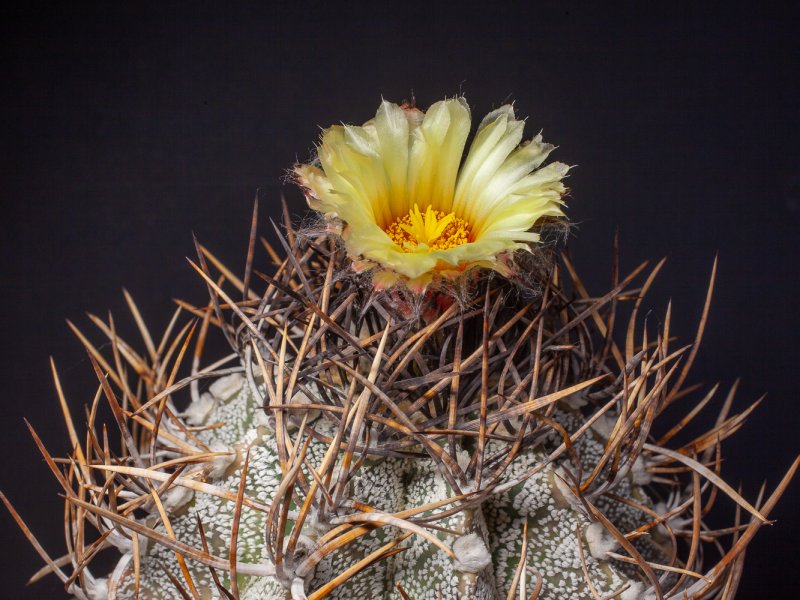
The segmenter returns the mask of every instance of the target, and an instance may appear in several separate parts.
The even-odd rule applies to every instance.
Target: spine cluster
[[[101,390],[87,407],[83,438],[53,370],[73,449],[66,458],[54,459],[31,426],[34,438],[64,493],[68,554],[56,559],[40,546],[9,501],[2,498],[47,565],[34,579],[54,574],[76,598],[317,599],[321,598],[502,599],[621,598],[625,600],[733,597],[747,543],[764,522],[797,468],[797,461],[774,491],[751,504],[721,478],[721,443],[739,428],[750,411],[731,413],[732,389],[713,428],[678,445],[679,434],[718,391],[685,385],[703,330],[689,347],[671,347],[669,308],[665,309],[661,331],[641,326],[638,311],[661,263],[647,274],[644,263],[600,296],[590,295],[566,257],[557,258],[537,276],[542,288],[533,295],[505,279],[474,272],[458,293],[442,289],[420,295],[394,288],[381,292],[348,271],[345,253],[326,237],[305,238],[289,227],[280,253],[264,243],[276,266],[272,275],[255,274],[251,261],[240,280],[201,245],[194,266],[209,288],[210,300],[199,307],[183,302],[164,336],[154,338],[127,297],[143,342],[137,346],[118,337],[113,320],[91,317],[109,347],[102,352],[76,328],[92,359]],[[704,522],[713,505],[726,501],[737,504],[737,520],[730,529],[714,530]],[[204,358],[207,335],[216,330],[230,343],[231,353],[214,362]],[[119,553],[114,571],[102,575],[92,566],[99,553]],[[686,416],[672,427],[662,424],[664,409],[683,403]],[[112,435],[98,416],[102,402],[110,408]]]

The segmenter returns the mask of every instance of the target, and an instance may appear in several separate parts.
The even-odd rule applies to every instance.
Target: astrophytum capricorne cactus
[[[77,598],[416,599],[731,598],[736,590],[744,547],[763,523],[797,468],[796,461],[774,492],[751,504],[720,478],[720,447],[750,413],[730,414],[730,392],[714,428],[679,446],[670,443],[718,390],[685,387],[711,297],[693,345],[670,346],[670,307],[665,308],[661,331],[640,324],[639,307],[663,261],[648,272],[645,263],[624,277],[615,271],[611,290],[598,296],[587,292],[568,257],[541,243],[543,232],[558,226],[567,167],[558,163],[541,166],[552,149],[538,137],[521,145],[522,125],[507,106],[484,118],[462,162],[471,117],[463,98],[434,104],[428,112],[385,103],[364,127],[338,127],[324,132],[317,161],[293,170],[312,207],[325,214],[316,225],[296,230],[287,215],[278,250],[261,240],[275,266],[268,276],[257,271],[255,213],[245,276],[240,280],[200,244],[193,266],[209,287],[210,299],[205,305],[181,304],[165,335],[154,340],[130,297],[128,302],[143,339],[141,349],[117,336],[113,321],[91,317],[107,341],[104,353],[76,328],[92,359],[102,389],[88,408],[85,439],[80,437],[54,372],[73,448],[66,460],[53,459],[33,430],[34,438],[65,493],[68,554],[53,559],[35,540],[9,502],[5,502],[47,564],[34,578],[54,573]],[[738,505],[736,526],[716,532],[703,523],[709,508],[724,497]],[[207,365],[202,352],[210,332],[220,331],[233,351]],[[684,403],[687,415],[671,428],[653,424],[667,407]],[[99,553],[120,553],[113,571],[101,576],[91,564]],[[97,416],[100,402],[108,403],[118,435],[107,435]],[[710,544],[722,553],[712,565],[703,549]]]

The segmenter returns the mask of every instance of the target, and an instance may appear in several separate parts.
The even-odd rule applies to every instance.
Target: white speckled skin
[[[523,524],[528,524],[526,591],[530,594],[539,575],[543,578],[540,600],[593,598],[582,569],[578,544],[582,545],[585,565],[601,597],[626,589],[626,598],[643,588],[616,562],[600,559],[591,542],[597,532],[579,503],[564,497],[564,484],[558,485],[558,464],[550,464],[515,487],[494,495],[475,510],[461,511],[436,523],[440,526],[461,534],[473,533],[481,537],[492,556],[490,565],[474,574],[459,571],[451,558],[420,536],[413,535],[402,543],[406,550],[365,570],[334,591],[330,598],[362,600],[400,598],[394,586],[399,581],[412,600],[506,599],[521,552]],[[205,406],[215,406],[201,420],[206,423],[224,422],[224,426],[199,433],[205,444],[235,449],[237,455],[226,468],[224,462],[206,466],[207,482],[234,491],[238,488],[244,451],[251,449],[246,485],[247,496],[269,504],[281,480],[276,444],[261,410],[241,376],[232,375],[210,387],[215,403],[204,397]],[[385,458],[367,461],[358,472],[347,495],[387,513],[453,496],[452,490],[429,459]],[[169,517],[178,539],[201,548],[196,518],[201,518],[212,554],[227,558],[233,510],[231,502],[194,492],[182,504],[172,507]],[[142,543],[140,599],[147,600],[182,598],[160,566],[184,581],[173,552],[163,546]],[[399,530],[382,527],[322,561],[306,583],[305,594],[312,592],[364,556],[397,536]],[[238,561],[249,563],[268,563],[264,546],[265,513],[243,507],[238,544]],[[274,577],[238,576],[241,600],[282,600],[293,597]],[[642,522],[642,516],[625,506],[608,502],[601,508],[623,531]],[[193,579],[202,598],[220,598],[207,567],[187,560]],[[505,473],[507,478],[517,477],[542,460],[545,447],[526,449]],[[600,435],[583,439],[578,450],[588,465],[603,448]],[[650,503],[631,475],[619,483],[615,493]],[[133,572],[129,565],[121,579],[119,598],[133,598]],[[314,441],[310,447],[309,462],[318,466],[327,447]],[[575,412],[566,407],[559,418],[568,429],[579,422]],[[451,533],[434,529],[430,530],[451,548],[458,538]],[[313,542],[322,532],[309,521],[304,531]],[[222,584],[228,586],[226,572],[218,571]],[[157,514],[150,515],[151,524],[160,523]],[[190,412],[195,420],[202,411]]]

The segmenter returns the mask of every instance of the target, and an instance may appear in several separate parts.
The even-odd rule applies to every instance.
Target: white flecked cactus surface
[[[456,560],[421,536],[410,536],[403,545],[405,550],[366,569],[332,592],[331,598],[385,599],[398,597],[395,584],[399,582],[409,597],[416,599],[506,599],[513,584],[531,590],[541,584],[540,599],[593,598],[584,569],[600,596],[614,595],[625,600],[643,597],[644,585],[619,563],[609,559],[606,553],[619,547],[603,526],[594,521],[571,491],[558,460],[548,463],[547,454],[558,445],[551,435],[538,446],[526,449],[511,465],[493,493],[477,506],[436,522],[443,530],[432,532],[455,553]],[[235,493],[239,485],[245,454],[249,454],[246,487],[247,496],[268,505],[282,480],[273,426],[241,375],[233,374],[217,380],[184,414],[190,426],[224,423],[197,435],[208,446],[231,453],[195,470],[205,481]],[[367,460],[348,484],[347,497],[392,514],[452,497],[454,492],[429,459],[384,458]],[[175,486],[162,500],[177,539],[201,547],[198,518],[202,523],[211,554],[225,556],[230,545],[233,514],[230,501]],[[182,598],[171,580],[164,575],[163,565],[179,580],[183,577],[173,551],[159,544],[142,544],[139,597],[148,600]],[[305,576],[303,590],[315,590],[402,532],[390,527],[379,529],[342,551],[329,555]],[[264,545],[265,513],[243,506],[238,535],[238,560],[243,564],[270,565]],[[282,600],[293,596],[273,575],[239,575],[238,586],[242,599]],[[641,486],[649,477],[633,470],[616,481],[615,493],[648,506],[651,502]],[[630,530],[646,522],[641,512],[618,502],[603,505],[619,529]],[[308,519],[305,524],[295,562],[299,564],[320,537],[336,525]],[[603,451],[602,427],[596,425],[577,447],[589,470]],[[188,568],[202,598],[221,598],[208,569],[196,562]],[[119,598],[134,598],[133,561],[125,554],[119,583]],[[566,405],[558,411],[558,420],[574,432],[583,422],[579,412]],[[320,467],[327,446],[315,441],[309,446],[308,467]],[[662,552],[650,537],[641,548],[654,558]],[[514,485],[508,486],[532,467],[538,472]],[[151,519],[156,527],[164,529],[154,508]],[[526,567],[514,579],[523,554]],[[222,585],[230,585],[226,574],[221,574]],[[528,540],[523,553],[523,538]]]
[[[477,273],[461,287],[419,295],[395,290],[381,293],[350,273],[346,254],[329,239],[303,238],[290,230],[286,253],[261,293],[252,292],[201,246],[197,268],[212,293],[208,305],[181,305],[198,318],[181,326],[178,313],[159,343],[154,342],[130,296],[127,300],[144,341],[144,351],[119,337],[112,321],[91,317],[108,341],[102,352],[78,328],[102,388],[86,411],[86,440],[81,440],[54,366],[53,371],[71,442],[71,454],[57,462],[31,428],[45,461],[65,491],[67,554],[54,559],[39,545],[7,498],[0,496],[47,565],[34,579],[53,573],[78,600],[265,599],[536,600],[616,598],[634,600],[733,597],[741,571],[741,554],[792,478],[797,460],[773,493],[752,505],[720,478],[720,443],[737,431],[750,411],[731,413],[732,389],[712,430],[675,442],[697,413],[693,402],[675,426],[659,424],[664,410],[693,396],[685,381],[698,344],[671,349],[669,305],[661,329],[641,325],[637,311],[659,265],[643,283],[637,280],[643,265],[602,296],[589,295],[568,260],[528,264],[524,282]],[[727,499],[740,508],[735,526],[716,531],[703,522],[708,510]],[[234,352],[203,368],[203,347],[213,324]],[[102,552],[116,566],[104,575],[93,561]],[[698,392],[701,408],[714,397],[715,386]],[[619,342],[623,303],[634,300]],[[114,420],[102,422],[99,402],[106,401]],[[118,448],[107,426],[118,429]],[[719,551],[715,565],[702,560]]]

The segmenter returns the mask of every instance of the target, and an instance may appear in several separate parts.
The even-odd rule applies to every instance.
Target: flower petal
[[[406,206],[408,199],[406,189],[409,154],[409,121],[405,110],[397,105],[384,100],[381,104],[373,121],[380,157],[387,182],[389,218],[380,224],[385,227],[397,218],[408,212]]]
[[[414,290],[422,290],[436,277],[452,278],[473,267],[491,268],[507,275],[511,268],[510,253],[539,241],[539,234],[530,230],[542,217],[563,215],[561,199],[566,190],[562,181],[570,168],[558,162],[539,169],[554,147],[543,142],[541,135],[520,146],[524,123],[516,118],[510,104],[489,113],[480,124],[463,165],[459,169],[470,126],[470,110],[462,97],[437,102],[425,113],[413,108],[382,102],[375,117],[361,126],[333,126],[323,133],[318,151],[320,165],[296,165],[294,173],[312,208],[321,210],[340,233],[357,269],[372,269],[374,285],[388,287],[402,280]],[[468,242],[442,246],[433,244],[442,236],[449,236],[448,229],[456,220],[471,230]],[[400,228],[413,235],[402,247],[386,231],[402,217],[406,217]]]
[[[490,113],[482,122],[471,145],[466,160],[459,173],[453,204],[453,212],[470,222],[474,222],[474,213],[476,206],[475,198],[483,187],[488,183],[509,155],[521,141],[525,122],[515,120],[512,106],[507,105]]]
[[[487,209],[481,225],[475,233],[478,239],[497,232],[524,231],[529,229],[541,218],[547,216],[563,216],[561,199],[566,190],[562,180],[570,168],[563,163],[555,162],[521,179],[509,189],[507,195]]]
[[[307,200],[311,208],[327,214],[335,213],[341,196],[337,195],[333,189],[332,185],[321,169],[315,166],[308,164],[298,165],[294,168],[294,173],[297,183],[304,189]]]
[[[408,172],[408,211],[414,203],[424,206],[429,205],[446,213],[451,212],[455,187],[464,147],[470,130],[470,113],[467,104],[462,97],[437,102],[429,108],[420,126],[413,131]]]
[[[492,178],[476,192],[475,196],[470,199],[473,209],[473,225],[478,229],[482,228],[485,220],[495,206],[503,202],[512,191],[513,187],[523,178],[539,167],[554,149],[552,144],[543,143],[541,135],[537,135],[532,141],[523,144],[513,151],[497,170]]]
[[[354,211],[372,216],[377,222],[389,218],[389,194],[388,185],[374,133],[368,127],[334,126],[324,132],[319,150],[319,158],[324,171],[330,181],[335,192],[345,197],[339,203],[338,215],[345,220],[349,220]]]

